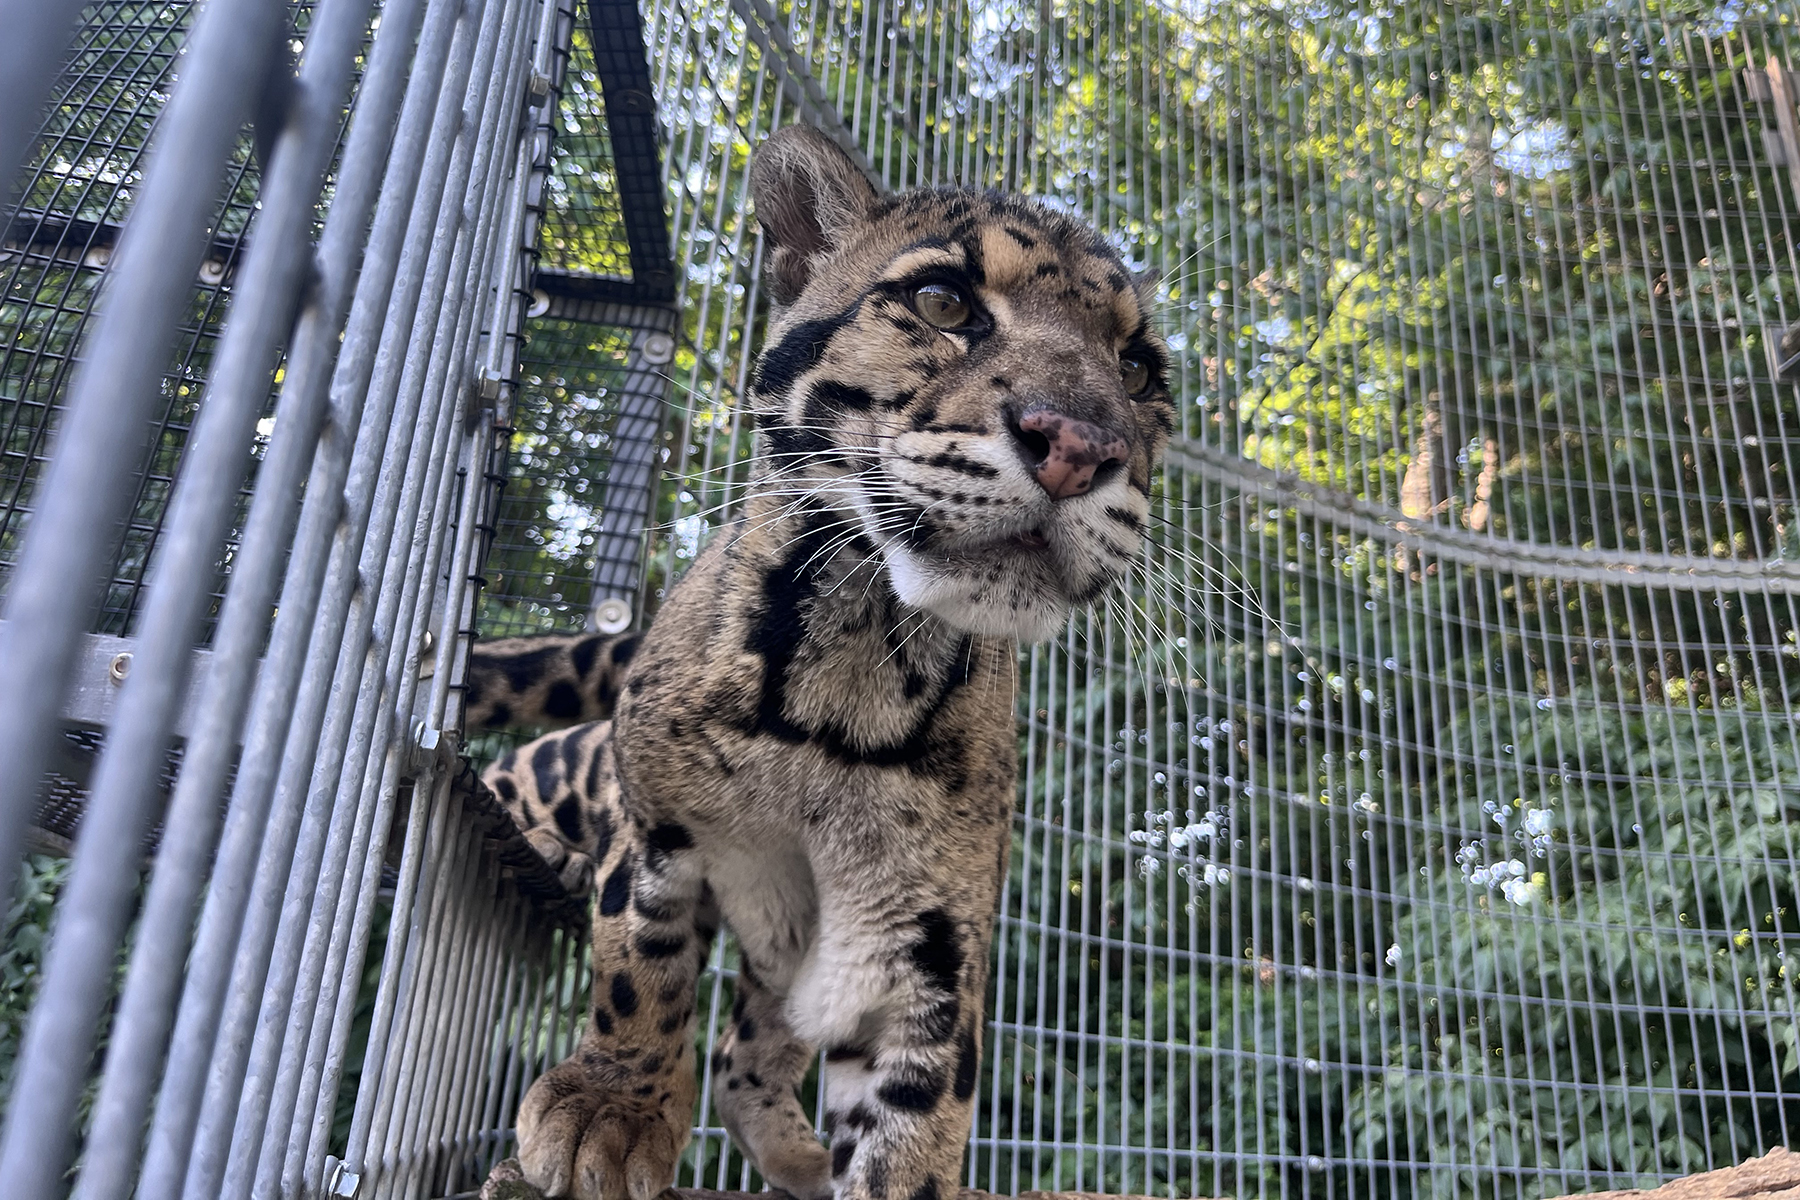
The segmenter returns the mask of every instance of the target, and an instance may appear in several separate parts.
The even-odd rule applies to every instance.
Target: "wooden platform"
[[[1800,1200],[1800,1154],[1778,1148],[1764,1156],[1733,1167],[1684,1178],[1651,1190],[1639,1189],[1588,1194],[1583,1200]],[[479,1200],[547,1200],[541,1192],[522,1181],[515,1159],[499,1163],[479,1194]],[[756,1197],[768,1197],[771,1193],[750,1193],[680,1188],[667,1192],[662,1200],[752,1200]],[[1020,1194],[1017,1200],[1168,1200],[1164,1198],[1128,1196],[1112,1197],[1091,1193],[1029,1191]],[[993,1194],[964,1188],[959,1200],[999,1200]]]

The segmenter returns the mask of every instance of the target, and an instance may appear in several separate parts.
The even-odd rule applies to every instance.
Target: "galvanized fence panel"
[[[533,235],[576,12],[554,0],[273,3],[225,0],[203,6],[115,4],[87,11],[9,217],[4,259],[5,583],[0,659],[8,696],[4,858],[10,874],[46,765],[72,773],[61,798],[80,823],[10,1085],[3,1147],[9,1195],[111,1197],[340,1194],[441,1195],[468,1188],[505,1149],[516,1096],[569,1044],[580,997],[582,906],[565,895],[455,751],[459,674],[497,495],[497,430],[507,419]],[[68,721],[95,756],[68,751]]]

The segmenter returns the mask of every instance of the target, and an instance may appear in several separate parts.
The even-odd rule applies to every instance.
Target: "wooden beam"
[[[1764,1156],[1739,1165],[1677,1180],[1654,1189],[1641,1189],[1589,1194],[1583,1200],[1800,1200],[1800,1155],[1777,1147]],[[507,1159],[497,1166],[478,1195],[478,1200],[547,1200],[540,1191],[523,1182],[516,1159]],[[767,1200],[778,1193],[751,1193],[679,1188],[667,1192],[661,1200]],[[1092,1193],[1027,1191],[1019,1194],[1018,1200],[1150,1200],[1154,1198],[1134,1196],[1110,1197]],[[992,1194],[963,1188],[959,1200],[1000,1200]]]

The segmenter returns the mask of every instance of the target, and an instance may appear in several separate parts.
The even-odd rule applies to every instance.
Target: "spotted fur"
[[[584,1200],[648,1200],[670,1183],[693,1116],[694,985],[720,919],[730,923],[743,952],[731,1022],[711,1066],[724,1122],[768,1181],[802,1200],[946,1200],[956,1190],[976,1085],[992,924],[1007,859],[1016,757],[1012,708],[1017,641],[1045,638],[1120,577],[1142,539],[1151,472],[1173,424],[1162,351],[1124,264],[1093,230],[1028,199],[945,189],[878,198],[843,154],[817,133],[791,127],[760,148],[751,179],[777,309],[751,385],[759,448],[746,514],[712,540],[671,594],[624,670],[611,720],[550,733],[494,766],[486,777],[566,877],[591,874],[596,889],[591,1023],[575,1055],[532,1086],[518,1114],[522,1164],[532,1184]],[[529,702],[554,686],[516,664],[550,644],[518,641],[478,647],[471,717],[544,721]],[[814,1138],[796,1089],[823,1048],[829,1150]],[[563,680],[599,705],[604,689],[571,661]],[[568,639],[536,661],[557,664],[582,645],[609,659],[608,644]],[[945,327],[959,309],[932,286],[968,300],[969,320]]]

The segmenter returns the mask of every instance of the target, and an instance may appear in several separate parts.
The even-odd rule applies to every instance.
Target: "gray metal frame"
[[[0,1158],[9,1197],[61,1196],[81,1137],[75,1196],[441,1195],[468,1187],[505,1148],[516,1096],[570,1042],[584,917],[476,782],[452,742],[475,592],[530,275],[530,240],[575,13],[571,0],[387,0],[371,38],[372,0],[318,0],[291,89],[264,70],[291,34],[283,6],[262,0],[209,0],[199,15],[105,280],[0,621],[0,885],[10,886],[46,767],[63,761],[66,723],[105,730],[52,942],[16,1069]],[[217,180],[250,118],[260,120],[265,169],[223,331],[149,572],[146,604],[131,638],[87,633],[112,529],[122,520],[167,351],[209,240]],[[275,409],[209,649],[197,651],[218,561],[273,385]],[[333,1128],[372,942],[386,929],[347,1145],[334,1157]],[[10,74],[0,116],[0,169],[22,158],[46,79],[20,104]],[[89,1068],[116,960],[130,948],[97,1083]],[[54,64],[67,28],[25,27],[30,53]],[[140,905],[137,875],[146,833],[162,821]],[[364,54],[347,136],[340,144],[351,75]],[[173,745],[181,756],[171,792],[158,785]],[[86,1087],[97,1088],[85,1131],[75,1115]]]

